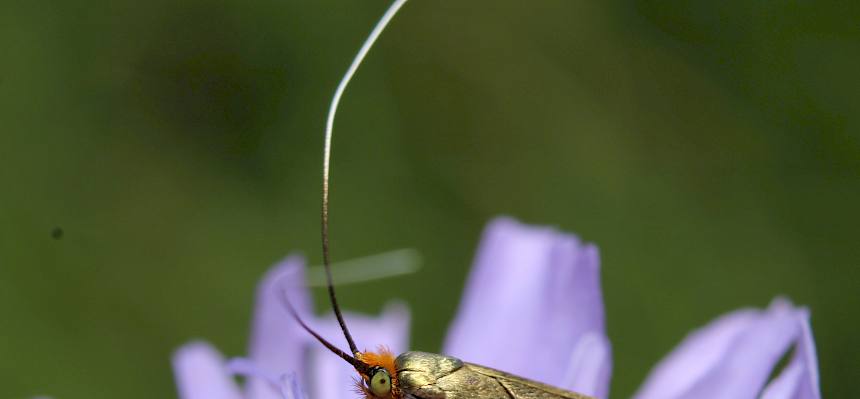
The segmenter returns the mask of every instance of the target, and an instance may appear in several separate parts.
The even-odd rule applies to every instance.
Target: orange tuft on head
[[[395,364],[395,356],[387,347],[380,345],[375,352],[365,351],[357,354],[356,358],[361,361],[372,367],[381,367],[388,371],[391,378],[391,391],[388,397],[382,399],[401,399],[402,397],[398,385]],[[371,376],[361,375],[361,379],[355,382],[360,393],[364,394],[366,399],[380,399],[369,391],[366,384]]]
[[[368,351],[359,353],[357,359],[373,367],[384,367],[393,377],[395,374],[395,356],[386,346],[379,346],[376,352],[372,352]]]

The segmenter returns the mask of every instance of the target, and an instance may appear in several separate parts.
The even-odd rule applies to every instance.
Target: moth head
[[[368,399],[398,399],[402,397],[397,382],[397,376],[395,366],[395,358],[392,352],[386,347],[379,347],[376,352],[367,351],[358,353],[356,359],[368,365],[369,369],[365,372],[359,371],[360,378],[356,383],[358,390]]]

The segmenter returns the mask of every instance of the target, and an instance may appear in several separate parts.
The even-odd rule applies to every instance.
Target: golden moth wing
[[[402,371],[398,373],[405,399],[509,399],[510,395],[498,381],[490,377],[475,372],[462,365],[461,367],[436,379],[430,378],[425,374],[407,371]]]
[[[470,363],[466,363],[464,367],[477,374],[491,378],[498,382],[507,392],[508,397],[515,399],[595,399],[595,398],[577,393],[560,389],[549,385],[538,382],[490,368]]]

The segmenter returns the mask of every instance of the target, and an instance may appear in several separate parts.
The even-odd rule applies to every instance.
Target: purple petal
[[[234,358],[229,361],[227,366],[234,375],[257,378],[267,382],[274,390],[280,393],[282,399],[300,399],[305,398],[304,391],[296,378],[295,373],[289,373],[279,376],[275,376],[266,371],[261,369],[255,364],[248,359],[242,358]]]
[[[257,368],[265,371],[271,375],[281,375],[286,373],[295,372],[299,380],[303,379],[306,361],[304,348],[308,341],[308,335],[288,313],[283,302],[282,295],[287,294],[297,311],[306,321],[311,319],[309,292],[305,286],[304,269],[304,258],[294,255],[287,258],[268,272],[259,285],[250,344],[250,359]],[[248,397],[255,399],[281,399],[281,394],[266,379],[253,377],[248,380],[247,388]]]
[[[800,336],[791,361],[781,373],[766,388],[761,399],[821,399],[816,351],[809,321],[809,311],[804,309],[797,313],[796,319],[800,327]]]
[[[261,369],[255,364],[247,358],[233,358],[227,362],[227,367],[233,375],[245,377],[251,377],[261,379],[270,385],[274,390],[280,390],[281,382],[279,377],[268,372],[268,371]]]
[[[388,304],[380,317],[376,318],[349,313],[344,315],[351,334],[361,350],[366,349],[375,351],[378,345],[386,346],[396,355],[408,349],[409,317],[408,309],[400,303]],[[350,365],[317,343],[311,351],[310,376],[311,397],[334,399],[352,399],[357,397],[354,382],[359,375]],[[337,345],[345,348],[345,340],[335,319],[332,315],[315,322],[315,328],[324,338]]]
[[[221,355],[216,350],[206,343],[196,342],[185,345],[174,353],[172,361],[180,399],[241,399],[242,397]]]
[[[507,217],[492,221],[487,228],[458,313],[448,333],[443,352],[462,359],[586,394],[604,396],[608,391],[608,378],[611,365],[608,341],[605,336],[604,313],[600,284],[598,251],[593,245],[583,244],[573,235],[564,234],[550,228],[525,226]],[[589,369],[596,370],[589,378],[580,374]],[[580,344],[587,337],[592,344]]]
[[[606,398],[610,395],[608,391],[611,374],[611,347],[608,339],[603,333],[586,333],[579,341],[571,357],[565,378],[559,386],[569,387],[577,392],[583,392],[599,398]]]
[[[716,398],[751,399],[757,397],[774,367],[800,333],[800,329],[796,321],[798,311],[785,301],[777,300],[765,311],[745,310],[737,311],[722,317],[688,336],[678,347],[656,366],[635,398],[640,399],[671,399],[690,398],[703,399]]]
[[[283,399],[305,399],[306,397],[305,393],[300,384],[295,374],[294,373],[290,373],[282,376],[280,380],[281,391]]]

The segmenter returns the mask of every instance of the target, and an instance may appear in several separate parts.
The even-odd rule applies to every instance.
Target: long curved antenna
[[[336,299],[330,267],[329,242],[329,184],[330,168],[331,146],[334,120],[338,105],[347,85],[363,60],[381,33],[396,13],[407,0],[396,0],[385,13],[376,25],[362,46],[337,87],[329,109],[326,125],[323,160],[322,197],[322,209],[321,213],[323,261],[325,269],[330,300],[337,319],[353,355],[359,353],[356,345],[347,328]]]
[[[332,352],[337,355],[350,364],[360,373],[364,375],[370,375],[371,366],[354,357],[347,354],[326,340],[306,324],[295,309],[289,299],[285,288],[281,286],[280,298],[292,316],[300,325],[300,326],[315,338],[328,349]]]

